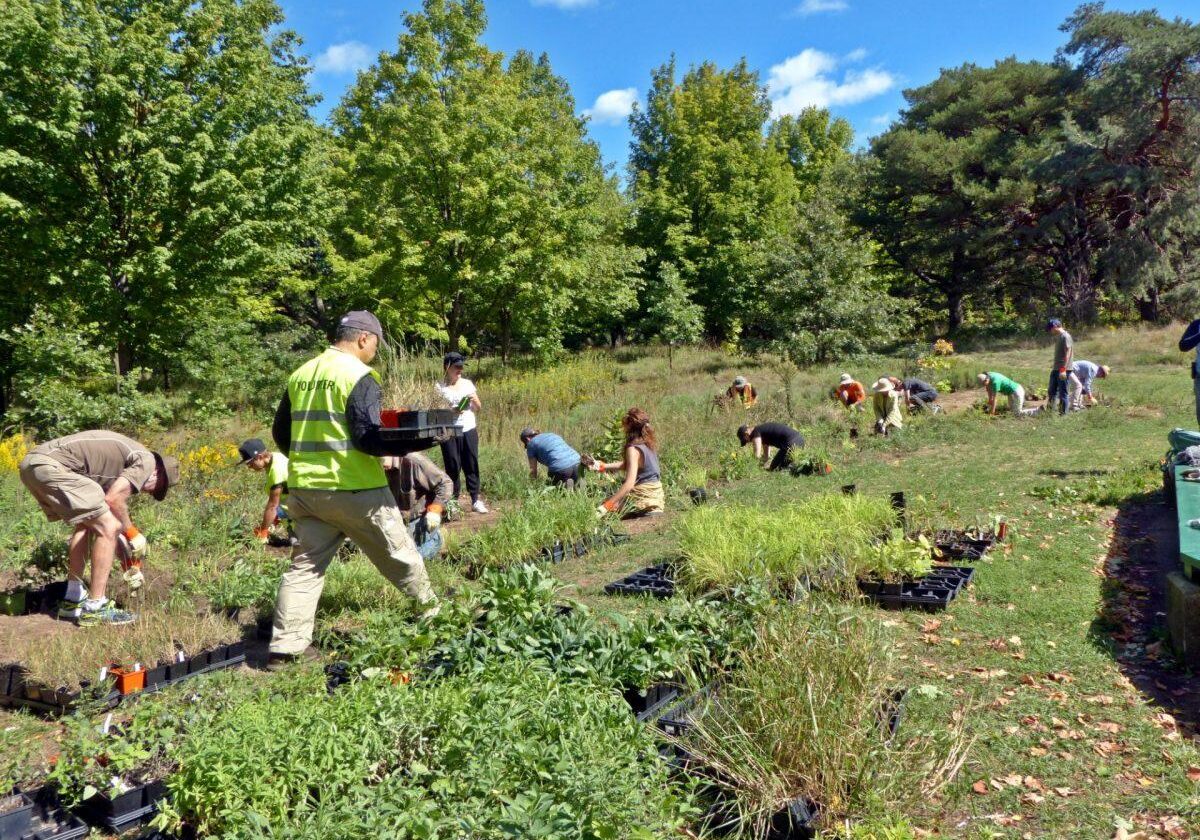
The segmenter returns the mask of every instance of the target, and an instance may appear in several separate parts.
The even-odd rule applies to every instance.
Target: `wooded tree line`
[[[1054,313],[1079,321],[1192,314],[1200,227],[1200,26],[1147,12],[1128,15],[1085,4],[1064,24],[1065,44],[1056,60],[958,67],[905,94],[908,105],[892,128],[856,153],[849,123],[817,108],[774,119],[764,83],[744,62],[726,70],[707,62],[680,72],[672,58],[654,72],[646,102],[631,115],[633,138],[625,181],[605,166],[569,91],[544,54],[502,55],[482,44],[486,18],[482,0],[426,0],[399,38],[346,92],[325,126],[311,119],[310,69],[274,0],[9,0],[0,23],[0,406],[35,404],[56,386],[54,405],[105,398],[108,411],[131,410],[152,418],[160,408],[120,397],[185,382],[204,385],[231,405],[251,400],[290,354],[312,346],[337,312],[368,306],[405,342],[543,355],[595,342],[712,339],[779,351],[802,363],[862,351],[911,332]]]

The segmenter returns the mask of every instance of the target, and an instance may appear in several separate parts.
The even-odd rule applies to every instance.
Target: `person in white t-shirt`
[[[462,435],[440,444],[445,471],[452,478],[454,498],[457,499],[460,492],[460,472],[465,478],[467,488],[472,500],[472,511],[482,514],[488,513],[488,509],[480,497],[480,486],[476,416],[482,405],[474,384],[462,375],[465,357],[457,352],[449,352],[443,357],[444,377],[436,386],[439,394],[452,406],[460,410],[457,424],[462,430]]]

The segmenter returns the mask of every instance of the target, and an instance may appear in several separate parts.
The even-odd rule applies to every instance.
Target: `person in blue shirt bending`
[[[537,478],[539,464],[545,466],[550,480],[553,484],[563,486],[569,489],[581,488],[583,483],[583,473],[580,454],[564,441],[561,436],[553,433],[545,433],[533,428],[527,427],[520,432],[520,439],[527,455],[532,480]]]

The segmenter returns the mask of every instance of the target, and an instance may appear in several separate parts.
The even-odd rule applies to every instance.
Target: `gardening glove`
[[[263,527],[258,527],[252,530],[254,535],[261,543],[266,543],[269,537],[270,529]]]
[[[1065,367],[1059,369],[1058,374],[1060,379],[1065,380],[1068,376],[1067,371]]]
[[[122,535],[128,543],[128,548],[129,556],[140,561],[146,557],[148,550],[147,540],[135,526],[131,525]]]
[[[144,584],[144,576],[140,562],[136,561],[123,571],[123,578],[128,587],[131,592],[137,592]]]
[[[424,516],[426,528],[431,532],[437,531],[440,527],[442,520],[442,513],[443,509],[441,505],[435,503],[427,506]]]
[[[598,518],[603,518],[612,513],[615,513],[617,509],[617,503],[611,499],[607,500],[597,507],[596,512]]]

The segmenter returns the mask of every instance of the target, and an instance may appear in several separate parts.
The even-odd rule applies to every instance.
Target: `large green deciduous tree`
[[[409,14],[396,53],[381,55],[376,65],[362,74],[334,114],[343,208],[334,235],[342,293],[378,303],[391,329],[406,335],[458,345],[464,337],[475,345],[522,346],[545,352],[555,351],[574,320],[597,322],[631,308],[636,300],[636,251],[623,244],[629,214],[580,118],[564,81],[553,73],[547,59],[519,52],[508,62],[479,42],[487,23],[480,0],[426,0],[422,14]]]
[[[690,290],[693,300],[704,309],[706,330],[712,337],[736,340],[747,305],[760,295],[755,286],[766,262],[768,244],[786,231],[793,216],[798,187],[784,150],[768,139],[765,132],[771,109],[764,87],[743,61],[725,72],[708,63],[693,68],[677,81],[673,60],[655,71],[645,110],[636,109],[631,118],[630,190],[635,206],[634,242],[647,251],[646,273],[648,286],[665,281],[659,268],[666,263],[675,266]]]
[[[9,323],[22,323],[37,303],[78,305],[106,341],[119,347],[122,370],[141,364],[166,373],[192,327],[200,319],[268,317],[278,296],[296,290],[304,242],[315,234],[315,209],[320,203],[320,132],[307,116],[306,69],[274,0],[8,0],[0,17],[0,273],[6,282],[2,315]]]

